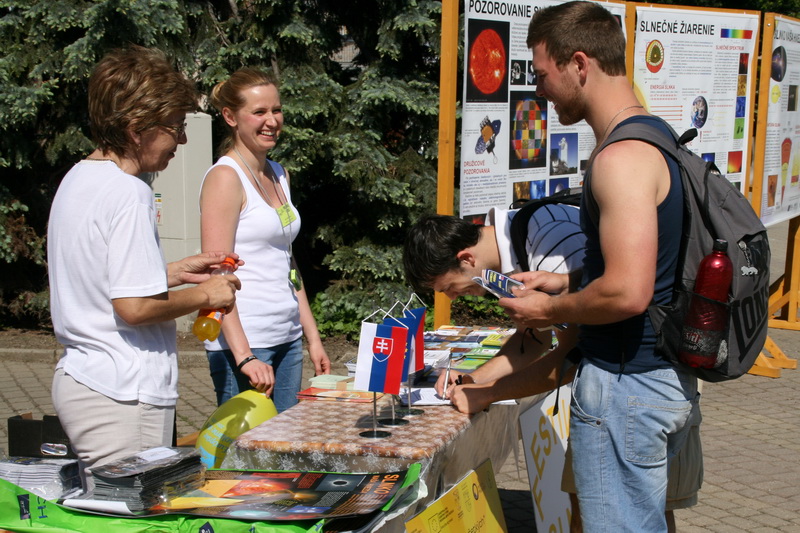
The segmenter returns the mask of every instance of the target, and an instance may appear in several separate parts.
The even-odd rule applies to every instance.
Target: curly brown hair
[[[165,121],[177,111],[190,112],[198,110],[199,94],[193,82],[175,69],[162,51],[132,45],[126,48],[113,50],[102,58],[94,68],[89,81],[88,95],[90,127],[93,139],[100,149],[125,156],[133,142],[128,131],[139,132]]]

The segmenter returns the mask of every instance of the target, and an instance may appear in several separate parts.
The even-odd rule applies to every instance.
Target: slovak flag
[[[387,317],[384,321],[385,324],[407,328],[408,332],[402,375],[402,381],[406,381],[410,372],[416,372],[424,369],[424,320],[426,312],[426,307],[410,310],[404,310],[404,316],[400,318],[392,317]]]
[[[425,320],[427,307],[421,307],[414,309],[406,309],[403,314],[407,317],[414,317],[414,324],[408,324],[409,330],[409,335],[413,335],[413,342],[408,343],[413,346],[411,352],[415,362],[413,367],[415,372],[420,371],[424,368],[424,334]]]
[[[354,389],[393,394],[399,394],[408,333],[406,327],[397,327],[389,325],[362,322],[358,353]]]

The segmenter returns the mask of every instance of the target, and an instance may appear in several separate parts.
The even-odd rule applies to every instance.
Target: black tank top
[[[655,354],[656,335],[648,313],[641,314],[616,323],[601,325],[581,325],[578,346],[583,356],[591,360],[597,366],[611,372],[635,373],[672,366],[669,362]],[[668,155],[662,151],[670,173],[670,189],[664,201],[657,207],[658,237],[657,271],[654,292],[654,300],[660,304],[669,302],[672,294],[683,223],[683,189],[678,164]],[[581,227],[587,238],[581,288],[604,273],[604,261],[601,253],[598,227],[588,214],[587,202],[591,201],[586,183],[590,180],[591,166],[586,173],[581,209]],[[621,122],[617,128],[624,124],[637,123],[649,124],[672,137],[671,129],[661,119],[650,115],[637,115]]]

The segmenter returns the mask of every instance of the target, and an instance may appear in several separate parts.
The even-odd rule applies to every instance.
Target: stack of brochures
[[[95,484],[93,499],[124,502],[131,511],[141,511],[167,500],[176,494],[200,487],[204,481],[204,469],[199,452],[193,448],[179,448],[157,447],[91,469]]]
[[[59,459],[10,456],[0,461],[0,477],[46,499],[56,499],[81,487],[78,463],[76,459]]]
[[[428,380],[434,381],[438,378],[438,374],[444,371],[450,365],[451,369],[464,373],[469,373],[477,369],[497,354],[504,343],[515,330],[507,328],[479,326],[473,327],[444,325],[434,331],[424,332],[424,345],[426,362],[429,355],[444,355],[433,366],[434,370]]]

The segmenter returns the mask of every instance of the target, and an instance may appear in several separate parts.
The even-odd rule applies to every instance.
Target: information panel
[[[516,2],[465,0],[464,86],[461,141],[459,216],[482,223],[489,208],[496,206],[506,208],[514,201],[545,197],[568,187],[580,185],[585,164],[595,145],[594,133],[585,122],[562,127],[552,106],[545,99],[535,96],[536,78],[532,68],[531,52],[526,43],[529,20],[536,10],[563,2],[543,0],[524,0]],[[599,2],[623,21],[625,14],[625,4]]]
[[[756,65],[760,17],[756,12],[637,6],[634,55],[634,88],[640,101],[650,113],[664,119],[680,134],[691,128],[697,128],[698,137],[687,146],[707,160],[715,162],[720,171],[743,191],[749,168]]]
[[[768,226],[797,216],[800,211],[800,114],[798,110],[798,88],[800,84],[800,20],[768,13],[765,19],[765,38],[762,48],[762,69],[759,102],[760,113],[766,113],[766,120],[760,120],[757,135],[757,146],[763,147],[763,161],[756,161],[755,170],[760,174],[755,178],[762,180],[760,200],[762,222]]]

